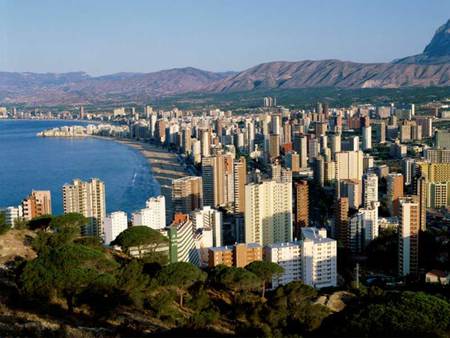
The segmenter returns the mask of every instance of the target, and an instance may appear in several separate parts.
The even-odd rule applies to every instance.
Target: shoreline
[[[172,180],[187,176],[190,176],[190,173],[186,172],[181,164],[177,160],[176,154],[168,151],[160,146],[135,140],[114,138],[105,136],[91,135],[89,137],[113,141],[127,146],[139,152],[147,161],[153,176],[158,182],[160,186],[161,194],[165,197],[166,205],[166,221],[171,221],[173,211],[172,198]]]

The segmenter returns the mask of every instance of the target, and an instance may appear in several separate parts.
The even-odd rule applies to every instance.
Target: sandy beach
[[[172,180],[190,175],[184,170],[182,165],[177,160],[176,154],[170,152],[159,146],[132,140],[120,139],[101,137],[107,139],[115,141],[133,148],[139,151],[147,160],[150,164],[153,175],[160,184],[161,188],[161,194],[165,196],[166,204],[166,215],[171,216],[173,211],[172,202]]]

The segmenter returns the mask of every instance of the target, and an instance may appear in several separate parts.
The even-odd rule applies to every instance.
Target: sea
[[[65,138],[37,137],[37,133],[46,129],[68,125],[83,125],[88,123],[75,121],[53,120],[0,120],[0,207],[16,206],[33,190],[50,190],[52,195],[52,208],[53,214],[63,214],[62,186],[76,178],[86,180],[92,178],[98,178],[105,183],[107,212],[118,211],[124,211],[130,213],[145,206],[145,201],[150,197],[160,195],[160,185],[153,177],[150,165],[146,159],[135,149],[113,141],[87,137],[83,138]]]

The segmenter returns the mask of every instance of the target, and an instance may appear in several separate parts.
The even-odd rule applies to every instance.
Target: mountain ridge
[[[386,63],[363,63],[333,59],[293,61],[275,61],[263,63],[239,72],[213,72],[191,67],[175,68],[147,73],[122,72],[99,76],[91,76],[84,72],[53,73],[11,72],[0,72],[0,102],[7,104],[47,105],[70,104],[91,104],[109,102],[133,102],[140,103],[147,102],[153,98],[184,94],[193,92],[220,93],[269,89],[318,88],[328,87],[345,88],[396,88],[407,87],[450,86],[450,19],[445,24],[439,27],[430,42],[425,48],[423,53],[399,59]]]

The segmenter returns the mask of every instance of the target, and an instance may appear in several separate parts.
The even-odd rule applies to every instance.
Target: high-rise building
[[[279,242],[287,242],[292,241],[293,230],[292,225],[292,184],[287,182],[277,182],[273,181],[265,181],[261,183],[253,183],[246,185],[245,195],[246,201],[246,206],[253,206],[245,209],[245,243],[258,243],[262,245]]]
[[[104,232],[103,229],[103,220],[106,215],[105,186],[103,182],[96,178],[93,178],[89,181],[84,181],[77,179],[73,180],[72,184],[65,184],[63,187],[63,203],[64,213],[79,213],[86,217],[90,223],[82,228],[82,235],[102,237]]]
[[[362,192],[361,181],[357,180],[350,180],[347,179],[339,181],[339,197],[347,197],[349,204],[349,208],[357,209],[361,206],[362,202]]]
[[[424,152],[424,156],[426,160],[432,163],[450,163],[450,149],[425,149]]]
[[[335,154],[341,151],[341,134],[337,133],[339,134],[333,134],[331,137],[331,152],[334,159]]]
[[[436,148],[445,149],[450,149],[450,133],[449,131],[439,130],[435,132],[435,142]]]
[[[243,214],[245,211],[245,186],[247,183],[247,176],[246,161],[245,157],[241,156],[238,160],[234,160],[233,168],[234,172],[234,212],[237,214]]]
[[[305,284],[312,286],[316,288],[333,287],[337,286],[337,242],[331,238],[327,238],[327,234],[325,229],[310,228],[302,228],[302,243],[303,241],[302,253],[303,257],[302,262],[302,279]]]
[[[404,177],[404,182],[407,186],[411,185],[413,178],[415,175],[415,168],[416,164],[414,159],[410,158],[406,158],[402,160],[402,173]]]
[[[426,179],[420,176],[415,179],[415,188],[414,192],[416,195],[418,199],[419,206],[420,220],[420,230],[425,231],[427,227],[426,222],[426,212],[428,200],[428,185]],[[449,185],[446,186],[449,187]]]
[[[271,161],[279,157],[280,155],[280,135],[278,134],[270,134],[269,139],[269,156]]]
[[[335,154],[336,160],[336,180],[350,179],[361,180],[363,173],[363,151],[345,151],[343,152],[339,152]]]
[[[378,200],[378,176],[374,173],[368,173],[363,176],[363,203],[364,207],[368,207],[370,206],[372,202],[377,202]]]
[[[167,229],[168,237],[170,242],[169,255],[171,263],[180,262],[188,262],[200,267],[200,257],[199,252],[196,246],[194,228],[192,222],[187,215],[179,214],[175,214],[174,221]]]
[[[30,220],[36,217],[47,215],[52,215],[51,200],[51,195],[50,191],[41,191],[33,190],[30,195],[25,198],[22,202],[22,208],[23,218],[26,220]]]
[[[362,141],[362,149],[365,150],[370,150],[372,147],[372,130],[371,126],[363,126],[362,129],[363,138]]]
[[[127,229],[128,225],[128,221],[126,212],[120,211],[116,211],[106,216],[103,221],[104,235],[104,245],[108,245],[115,240],[118,235],[122,232]]]
[[[349,214],[349,201],[347,197],[342,197],[338,199],[336,207],[335,224],[335,238],[342,242],[343,246],[349,248],[348,236]]]
[[[204,229],[211,230],[213,235],[212,246],[217,247],[223,245],[223,240],[222,229],[223,225],[222,214],[220,211],[213,209],[209,206],[204,206],[202,209],[198,209],[192,212],[192,220],[194,229]]]
[[[324,157],[320,155],[315,159],[314,163],[313,172],[314,179],[316,183],[317,184],[322,187],[324,186],[325,178],[325,162]]]
[[[404,196],[403,174],[398,173],[391,173],[387,175],[387,187],[386,204],[392,216],[399,216],[399,199]]]
[[[349,219],[347,233],[347,241],[348,247],[352,253],[360,253],[369,243],[377,237],[379,233],[378,220],[378,208],[380,204],[379,202],[372,202],[370,206],[361,209]]]
[[[307,227],[309,224],[309,187],[307,181],[302,180],[294,184],[296,185],[294,186],[295,198],[295,203],[294,207],[295,217],[295,225],[294,238],[300,238],[301,230],[302,227]]]
[[[411,274],[418,274],[419,241],[419,227],[420,229],[419,220],[419,205],[414,197],[402,197],[399,201],[399,258],[399,276],[405,276]]]
[[[221,154],[216,156],[204,157],[202,160],[202,170],[203,192],[203,203],[212,207],[217,207],[233,203],[234,193],[233,164],[233,160],[230,154],[221,155]]]
[[[202,177],[192,176],[186,176],[172,181],[172,200],[175,212],[179,212],[181,213],[188,214],[194,210],[203,207],[203,196],[202,181]]]
[[[161,195],[156,197],[149,198],[146,202],[146,207],[132,214],[132,220],[133,226],[140,225],[148,226],[153,229],[158,230],[162,229],[166,227],[166,216],[165,197]]]

